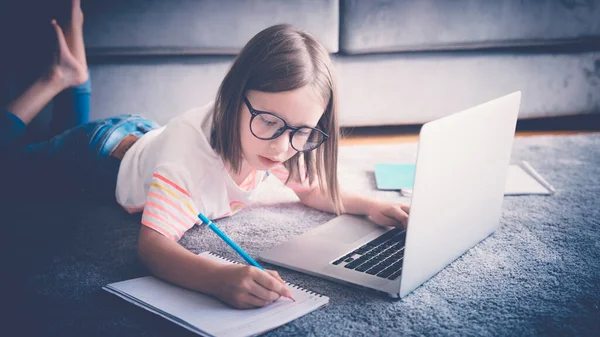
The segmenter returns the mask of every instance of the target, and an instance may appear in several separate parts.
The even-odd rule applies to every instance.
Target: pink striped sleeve
[[[182,180],[174,174],[155,173],[152,178],[146,201],[142,218],[142,224],[147,226],[168,237],[175,240],[179,240],[187,230],[191,228],[198,221],[197,217],[198,211],[188,191],[182,185],[175,182]]]

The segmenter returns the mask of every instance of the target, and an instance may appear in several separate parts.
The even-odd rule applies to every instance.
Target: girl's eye
[[[267,117],[262,115],[259,116],[259,118],[262,123],[268,126],[272,126],[277,124],[277,121],[272,118]]]
[[[299,137],[301,137],[305,138],[310,137],[313,132],[313,130],[309,128],[304,127],[297,130],[296,133]]]

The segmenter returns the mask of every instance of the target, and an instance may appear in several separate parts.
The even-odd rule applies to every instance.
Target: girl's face
[[[325,111],[325,106],[307,86],[294,90],[275,93],[271,93],[251,90],[246,93],[246,97],[254,110],[272,113],[282,118],[289,126],[296,127],[304,126],[315,127]],[[270,140],[262,140],[254,136],[250,128],[250,123],[252,115],[242,98],[240,113],[240,135],[242,150],[245,161],[257,170],[266,170],[288,160],[298,152],[290,145],[290,134],[293,130],[287,130],[277,138]]]

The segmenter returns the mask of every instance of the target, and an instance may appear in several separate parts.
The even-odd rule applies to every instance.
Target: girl
[[[261,31],[248,42],[231,66],[219,89],[215,102],[180,115],[161,127],[140,117],[120,117],[85,125],[67,132],[60,137],[78,140],[71,143],[86,143],[93,152],[85,157],[101,170],[88,171],[88,180],[92,174],[100,176],[104,182],[116,180],[116,201],[129,212],[143,212],[138,243],[138,256],[154,275],[181,286],[209,294],[236,308],[261,307],[291,293],[277,273],[243,265],[222,265],[189,252],[176,242],[183,234],[198,222],[197,214],[201,212],[213,219],[230,216],[253,202],[254,193],[268,175],[274,175],[295,191],[303,204],[326,212],[364,214],[381,226],[406,226],[409,206],[383,202],[341,192],[338,186],[336,170],[338,138],[337,93],[332,64],[327,52],[312,36],[287,25],[276,25]]]

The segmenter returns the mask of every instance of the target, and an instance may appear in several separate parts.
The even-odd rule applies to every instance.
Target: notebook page
[[[286,298],[281,298],[267,307],[245,310],[249,315],[245,318],[237,317],[231,319],[241,320],[233,326],[230,326],[216,333],[220,336],[234,336],[265,332],[302,316],[328,303],[329,299],[328,297],[314,293],[298,287],[292,284],[286,283],[296,301],[296,302]],[[200,255],[214,260],[221,263],[231,263],[231,262],[209,252],[200,253]]]
[[[109,284],[106,289],[137,305],[141,306],[162,316],[195,332],[204,332],[212,335],[227,336],[242,336],[260,333],[277,327],[316,309],[328,303],[327,297],[309,292],[290,285],[290,289],[297,302],[294,302],[286,298],[282,298],[268,306],[261,308],[246,310],[240,310],[234,309],[213,298],[197,292],[178,287],[151,276]],[[230,263],[227,261],[210,255],[211,258],[218,259],[223,263]]]
[[[127,301],[148,311],[152,312],[165,318],[193,332],[204,335],[208,335],[208,333],[196,327],[191,325],[175,316],[174,316],[155,307],[139,300],[134,297],[122,292],[116,288],[112,288],[112,285],[108,285],[103,288],[104,290],[118,296]]]
[[[551,192],[543,185],[534,178],[519,165],[510,165],[508,169],[506,182],[505,187],[505,195],[534,194],[551,194]]]
[[[233,325],[230,325],[215,333],[217,336],[243,336],[266,332],[302,316],[328,303],[328,300],[320,296],[311,296],[300,290],[296,289],[290,289],[296,302],[286,299],[281,299],[266,307],[255,309],[246,310],[248,315],[245,319],[241,320]]]

